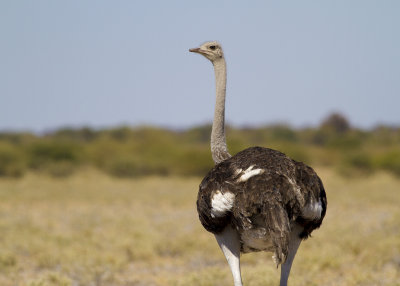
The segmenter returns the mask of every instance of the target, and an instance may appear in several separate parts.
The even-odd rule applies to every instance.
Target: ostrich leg
[[[242,282],[240,268],[240,243],[239,236],[236,230],[234,230],[230,225],[225,228],[223,232],[215,235],[217,241],[220,247],[226,258],[231,270],[233,276],[234,282],[234,286],[243,286]]]
[[[288,279],[293,261],[301,242],[299,235],[301,231],[301,227],[295,225],[292,230],[290,234],[289,249],[287,258],[285,262],[281,266],[281,271],[280,286],[287,286]]]

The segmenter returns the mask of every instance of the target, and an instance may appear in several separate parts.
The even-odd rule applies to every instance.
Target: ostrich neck
[[[211,147],[212,157],[216,165],[217,164],[232,156],[228,152],[226,143],[225,130],[225,107],[226,85],[226,64],[224,58],[221,58],[213,63],[215,72],[216,86],[216,101],[214,117],[212,128],[211,139]]]

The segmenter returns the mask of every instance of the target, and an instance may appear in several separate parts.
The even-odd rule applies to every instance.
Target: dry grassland
[[[156,177],[132,180],[117,180],[90,170],[67,179],[53,179],[30,174],[19,180],[0,179],[0,286],[16,286],[91,285],[96,286],[171,285],[175,286],[192,285],[208,286],[215,285],[232,285],[231,275],[227,264],[212,235],[203,230],[197,218],[195,203],[200,178],[164,178]],[[383,173],[366,178],[348,179],[336,175],[329,170],[318,170],[325,184],[328,197],[328,212],[321,229],[315,231],[313,237],[303,243],[296,257],[289,282],[291,286],[310,285],[400,285],[400,180]],[[279,273],[272,261],[270,253],[253,253],[242,256],[242,267],[243,279],[246,286],[278,285]]]

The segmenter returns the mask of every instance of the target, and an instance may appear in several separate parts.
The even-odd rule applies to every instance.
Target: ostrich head
[[[193,52],[198,53],[204,56],[208,59],[213,63],[219,59],[223,58],[223,52],[221,46],[218,42],[214,41],[209,41],[211,42],[206,42],[203,44],[198,48],[189,49],[190,52]]]

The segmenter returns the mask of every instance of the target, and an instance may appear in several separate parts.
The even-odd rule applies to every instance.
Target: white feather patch
[[[223,216],[226,212],[231,210],[233,206],[235,198],[234,194],[230,192],[226,192],[222,193],[222,192],[218,190],[214,194],[211,201],[211,207],[212,205],[211,212],[211,217],[218,217]]]
[[[251,178],[252,177],[256,175],[262,174],[264,171],[265,170],[258,168],[260,169],[255,169],[253,170],[254,165],[253,165],[246,169],[237,181],[238,182],[244,182]]]
[[[322,209],[322,204],[319,200],[318,202],[312,202],[304,207],[303,211],[302,212],[302,216],[309,219],[318,219],[321,217]]]

